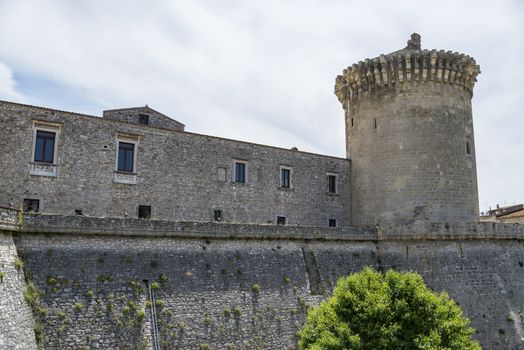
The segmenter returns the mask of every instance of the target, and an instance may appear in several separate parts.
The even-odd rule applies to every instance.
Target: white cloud
[[[17,91],[16,87],[16,83],[14,79],[13,80],[13,75],[11,69],[7,65],[0,61],[0,99],[6,100],[17,101],[22,101],[23,99],[22,95]]]
[[[203,133],[341,156],[345,156],[343,112],[333,92],[334,77],[350,64],[404,47],[410,33],[416,31],[422,34],[423,47],[465,52],[477,58],[482,70],[473,100],[474,106],[481,204],[514,200],[524,202],[524,189],[510,174],[524,173],[522,141],[524,81],[524,48],[521,41],[524,36],[524,10],[519,0],[481,1],[400,1],[292,0],[288,1],[256,0],[247,2],[234,0],[212,1],[115,1],[5,0],[0,2],[0,59],[15,70],[33,78],[52,82],[85,98],[81,112],[99,114],[102,109],[147,104],[186,123],[188,130]],[[76,105],[66,99],[60,100],[59,93],[50,106],[65,109],[75,109]],[[30,104],[42,99],[38,92],[25,90],[21,82],[19,88]],[[505,157],[495,157],[492,151],[507,152]],[[16,92],[11,84],[2,84],[3,89]],[[505,185],[494,185],[495,176]]]

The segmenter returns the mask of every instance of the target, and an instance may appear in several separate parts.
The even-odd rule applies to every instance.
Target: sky
[[[422,48],[458,51],[474,57],[481,68],[473,99],[476,152],[481,212],[491,206],[524,203],[524,2],[520,0],[446,0],[432,1],[272,0],[111,1],[105,0],[0,0],[0,99],[101,116],[102,110],[147,105],[185,124],[188,131],[336,156],[345,157],[345,139],[343,110],[333,92],[335,78],[346,67],[366,58],[371,58],[403,48],[411,33],[416,32],[422,35]]]

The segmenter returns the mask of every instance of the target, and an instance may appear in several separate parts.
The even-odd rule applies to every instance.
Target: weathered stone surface
[[[144,115],[147,116],[147,125],[160,128],[169,129],[180,131],[184,131],[185,125],[147,106],[141,107],[127,108],[106,110],[102,113],[104,118],[122,121],[134,124],[140,124],[140,115]]]
[[[139,349],[149,341],[147,318],[135,325],[125,305],[132,299],[140,309],[147,309],[144,279],[160,283],[155,295],[164,302],[158,310],[158,320],[162,349],[192,349],[206,343],[210,349],[294,349],[296,342],[295,333],[303,324],[306,304],[317,304],[331,292],[338,277],[370,265],[378,269],[394,268],[398,270],[420,272],[431,289],[439,292],[445,290],[460,304],[478,332],[475,336],[486,349],[519,349],[523,345],[521,332],[524,310],[524,226],[485,223],[471,224],[441,224],[384,226],[374,229],[283,228],[265,225],[243,225],[154,222],[144,226],[144,220],[104,219],[33,215],[27,217],[21,234],[16,236],[16,244],[20,255],[25,257],[28,271],[43,293],[43,306],[49,309],[45,327],[45,342],[49,348],[78,349],[85,345],[102,349]]]
[[[420,36],[413,35],[406,49],[353,65],[337,78],[335,91],[346,112],[347,160],[185,132],[182,125],[147,107],[106,111],[102,118],[0,101],[0,169],[0,270],[6,274],[0,284],[0,349],[36,349],[31,313],[22,296],[25,285],[23,274],[13,263],[17,255],[25,260],[27,273],[43,294],[38,318],[44,320],[44,346],[49,349],[150,349],[155,339],[154,324],[157,319],[161,349],[296,349],[296,332],[302,326],[308,305],[320,304],[332,291],[338,277],[369,267],[419,272],[434,291],[446,291],[458,301],[478,332],[475,336],[486,350],[524,349],[524,225],[479,223],[473,130],[470,99],[479,69],[472,57],[449,52],[420,50]],[[57,156],[53,164],[35,163],[31,161],[35,123],[59,130]],[[138,142],[137,173],[115,173],[118,137]],[[39,199],[41,214],[21,215],[8,206],[20,208],[24,198]],[[247,184],[233,182],[233,160],[247,161]],[[291,189],[280,188],[280,167],[292,168]],[[137,219],[137,205],[152,205],[152,220]],[[337,175],[337,193],[328,193],[327,174]],[[139,125],[139,113],[150,114],[149,126]],[[223,210],[222,223],[212,223],[215,209]],[[276,216],[287,216],[287,226],[276,226]],[[338,228],[325,227],[332,218],[337,220]],[[79,209],[84,215],[72,215]]]
[[[25,287],[24,272],[15,266],[15,261],[18,257],[11,233],[0,230],[0,349],[10,349],[17,350],[36,349],[36,345],[32,312],[24,299],[24,291]]]
[[[214,210],[222,210],[222,221],[237,223],[276,224],[276,216],[286,216],[288,225],[328,226],[329,219],[336,219],[339,226],[350,226],[349,160],[190,133],[144,126],[113,120],[5,102],[0,102],[0,147],[4,155],[0,158],[0,166],[3,170],[1,179],[0,204],[14,202],[16,207],[20,207],[24,198],[40,199],[41,213],[73,215],[78,208],[87,216],[108,217],[137,217],[139,205],[151,205],[153,218],[164,220],[206,222],[213,221]],[[34,120],[59,125],[57,169],[56,176],[30,175],[31,158],[33,143],[33,124]],[[136,185],[114,182],[117,154],[117,134],[139,136],[137,158]],[[233,183],[234,159],[247,161],[247,183]],[[280,188],[280,165],[292,168],[291,188]],[[327,193],[327,173],[337,174],[337,194]]]
[[[420,220],[435,222],[454,221],[473,222],[478,220],[478,197],[471,99],[474,84],[480,71],[473,58],[460,54],[442,51],[414,50],[403,50],[385,55],[348,67],[336,80],[335,92],[345,111],[347,143],[347,156],[352,162],[351,174],[352,220],[353,225],[373,225],[377,223],[402,223]]]

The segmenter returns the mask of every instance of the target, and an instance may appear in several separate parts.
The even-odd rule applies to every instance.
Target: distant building
[[[485,213],[480,217],[480,221],[487,222],[517,223],[524,224],[524,204],[517,204],[519,205],[514,205],[502,207],[497,206],[496,209],[490,210]]]

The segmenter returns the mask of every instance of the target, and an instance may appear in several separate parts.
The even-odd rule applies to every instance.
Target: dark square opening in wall
[[[329,227],[336,227],[337,225],[336,219],[329,219]]]
[[[286,225],[286,217],[281,216],[277,216],[277,225],[282,226]]]
[[[222,210],[214,210],[214,220],[217,221],[222,221]]]
[[[138,218],[145,219],[149,219],[151,216],[151,206],[141,205],[139,205],[138,210]]]
[[[25,212],[33,212],[35,213],[39,212],[39,200],[37,199],[24,199],[24,203],[23,210]]]
[[[149,120],[150,116],[146,114],[139,114],[139,124],[145,125],[149,125]]]

